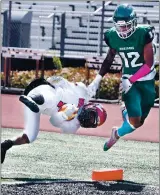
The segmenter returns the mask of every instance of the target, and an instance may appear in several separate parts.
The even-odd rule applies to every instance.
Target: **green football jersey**
[[[104,35],[104,39],[107,45],[111,48],[115,49],[117,53],[120,57],[122,61],[122,74],[127,76],[128,77],[132,75],[145,63],[144,58],[143,51],[144,53],[144,46],[148,43],[152,42],[152,41],[154,37],[154,27],[153,27],[149,25],[139,25],[138,27],[137,25],[135,32],[129,37],[125,39],[120,38],[117,33],[115,27],[113,27],[105,32]],[[148,73],[150,74],[150,78],[152,79],[154,73]],[[152,68],[151,71],[152,72],[154,71],[154,68]],[[150,80],[151,79],[146,79],[146,80]]]

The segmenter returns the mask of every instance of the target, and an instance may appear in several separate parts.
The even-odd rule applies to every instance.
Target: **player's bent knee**
[[[141,117],[138,117],[134,118],[129,118],[129,120],[130,124],[134,126],[135,128],[139,128],[142,124],[141,121]]]
[[[38,105],[40,105],[44,104],[45,101],[43,95],[39,94],[34,95],[36,94],[32,94],[31,97]]]
[[[140,123],[136,123],[133,125],[135,128],[139,128],[142,124]]]
[[[24,132],[25,138],[27,142],[25,143],[31,143],[35,141],[37,137],[38,133],[36,132],[37,133],[29,132]]]
[[[145,121],[146,117],[142,117],[141,120],[141,125],[143,125]]]

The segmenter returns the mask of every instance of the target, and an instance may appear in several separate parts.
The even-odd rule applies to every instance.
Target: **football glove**
[[[88,87],[87,90],[88,88],[87,92],[89,97],[92,97],[96,95],[96,92],[99,86],[101,79],[102,81],[102,76],[98,74],[96,77]]]
[[[122,78],[122,83],[120,87],[121,89],[122,87],[122,92],[124,92],[126,94],[131,88],[133,84],[132,84],[128,78]]]

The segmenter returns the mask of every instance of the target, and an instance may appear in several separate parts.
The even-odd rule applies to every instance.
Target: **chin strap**
[[[139,79],[145,76],[149,73],[150,73],[151,68],[146,64],[144,64],[134,75],[129,78],[131,79],[129,79],[131,83],[133,83],[137,81]]]

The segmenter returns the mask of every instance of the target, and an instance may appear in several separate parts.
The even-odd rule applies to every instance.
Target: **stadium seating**
[[[90,53],[97,53],[100,48],[101,22],[101,17],[102,9],[101,11],[102,2],[98,1],[90,1],[90,3],[86,1],[80,2],[82,1],[76,2],[71,1],[65,2],[47,1],[41,2],[43,1],[22,1],[18,2],[12,1],[12,10],[25,10],[32,11],[33,17],[31,27],[31,40],[30,47],[34,48],[47,49],[51,48],[56,50],[60,50],[61,36],[60,38],[61,30],[61,13],[65,11],[66,12],[65,31],[64,38],[65,36],[65,50],[69,52],[77,52],[79,51],[85,54]],[[128,2],[133,5],[137,13],[139,23],[149,23],[155,26],[156,31],[156,35],[155,42],[159,44],[159,5],[158,1],[141,1],[137,2],[132,1]],[[105,8],[104,31],[113,26],[111,19],[114,11],[119,2],[120,1],[109,1]],[[2,12],[8,9],[8,0],[2,2]],[[53,17],[48,18],[48,16],[54,12],[55,24],[53,29]],[[106,51],[106,47],[103,43],[103,53],[107,52]],[[93,15],[90,15],[86,12],[89,12]],[[3,20],[0,24],[3,25]],[[95,14],[95,10],[97,10]]]

